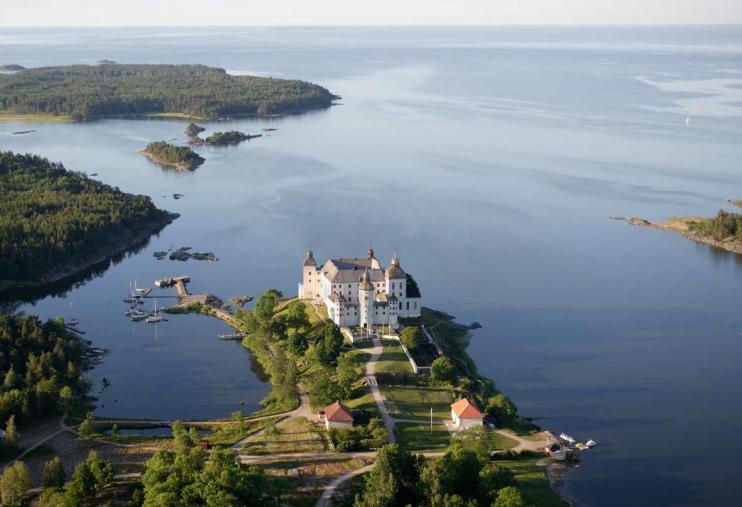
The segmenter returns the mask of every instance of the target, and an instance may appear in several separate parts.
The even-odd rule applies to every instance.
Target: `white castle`
[[[386,326],[397,327],[399,317],[419,317],[421,313],[421,298],[416,283],[408,281],[408,275],[402,270],[398,257],[394,255],[388,268],[384,269],[374,255],[373,249],[369,249],[367,258],[343,258],[331,259],[319,268],[311,250],[307,251],[303,264],[303,279],[299,286],[299,298],[312,300],[325,305],[331,319],[339,326],[351,327],[358,326],[368,329],[378,326]]]

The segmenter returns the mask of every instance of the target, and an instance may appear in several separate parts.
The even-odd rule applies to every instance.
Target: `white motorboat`
[[[593,440],[591,439],[592,440],[588,440],[585,444],[588,448],[592,448],[596,446],[597,444],[598,443]]]
[[[564,433],[559,434],[559,438],[570,444],[574,444],[575,442],[575,438],[571,436]]]
[[[138,312],[140,313],[134,313],[130,315],[131,320],[136,322],[139,321],[145,320],[148,316],[148,314],[143,312]]]

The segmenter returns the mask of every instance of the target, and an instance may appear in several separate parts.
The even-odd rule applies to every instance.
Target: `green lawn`
[[[450,443],[450,435],[444,424],[433,424],[431,433],[429,424],[423,423],[401,422],[395,424],[395,433],[396,441],[402,449],[409,450],[444,450]]]
[[[568,507],[568,503],[557,495],[551,488],[546,473],[545,467],[536,465],[534,460],[498,460],[494,463],[510,468],[513,472],[518,483],[518,488],[522,493],[527,505],[536,505],[540,507]]]
[[[364,410],[370,413],[371,417],[380,417],[379,411],[374,399],[368,387],[366,386],[357,389],[353,392],[352,399],[343,402],[344,404],[350,408],[356,410]]]
[[[401,347],[397,344],[393,345],[384,346],[383,351],[376,365],[375,371],[381,373],[381,372],[414,374],[411,364]]]
[[[219,447],[229,446],[246,437],[264,428],[278,419],[278,417],[264,419],[257,421],[251,421],[247,418],[241,422],[236,421],[232,424],[224,425],[212,425],[204,424],[198,426],[215,430],[211,434],[204,436],[203,439],[209,441],[212,446]]]
[[[303,417],[299,417],[278,425],[278,434],[274,435],[263,434],[243,447],[243,451],[249,454],[265,454],[299,452],[322,452],[328,449],[327,437],[324,428],[314,424]]]
[[[448,420],[450,416],[450,404],[458,399],[453,391],[445,389],[436,389],[381,386],[382,393],[387,403],[387,407],[394,417],[404,419],[421,419],[426,420],[430,418],[430,409],[433,408],[433,417],[437,420]]]
[[[65,115],[57,115],[41,113],[33,113],[25,114],[10,112],[0,112],[0,122],[40,122],[45,123],[50,122],[54,123],[63,122],[70,122],[72,117]]]

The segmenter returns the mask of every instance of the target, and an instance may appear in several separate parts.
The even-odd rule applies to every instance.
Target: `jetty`
[[[240,332],[234,332],[236,333],[226,334],[219,334],[217,335],[218,339],[223,340],[240,340],[246,336],[247,336],[246,333]]]
[[[184,276],[178,276],[164,279],[156,280],[154,283],[156,287],[161,288],[165,288],[170,287],[174,285],[178,294],[178,297],[182,299],[189,295],[186,288],[186,284],[190,282],[190,276]]]

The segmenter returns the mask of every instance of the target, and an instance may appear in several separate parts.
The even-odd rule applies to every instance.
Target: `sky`
[[[373,0],[369,1],[351,0],[0,0],[0,27],[59,26],[194,26],[217,25],[504,25],[595,24],[742,24],[742,0]]]

